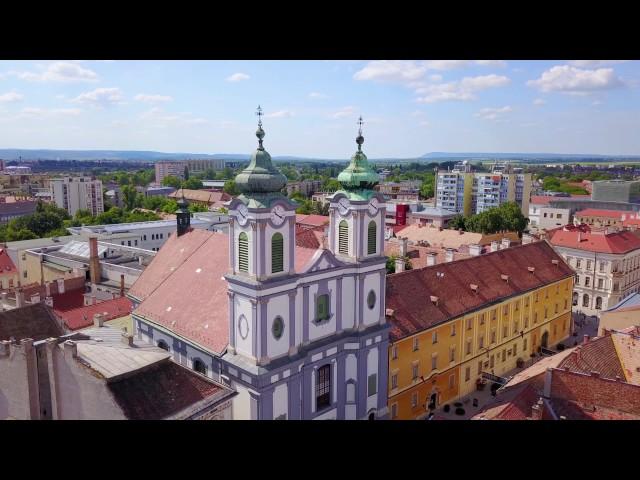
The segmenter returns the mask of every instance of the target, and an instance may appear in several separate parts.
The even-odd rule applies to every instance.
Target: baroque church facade
[[[373,189],[380,179],[361,150],[364,139],[360,130],[356,140],[358,148],[347,167],[337,178],[343,187],[331,197],[328,239],[318,249],[298,248],[295,236],[295,204],[282,194],[286,179],[273,164],[263,145],[264,131],[260,120],[256,134],[259,144],[247,168],[236,177],[236,183],[242,194],[229,203],[228,265],[225,275],[214,281],[226,283],[228,305],[218,305],[227,309],[224,348],[219,352],[202,348],[202,342],[193,341],[192,350],[197,352],[199,361],[213,366],[207,374],[231,386],[237,393],[233,400],[233,418],[238,419],[373,419],[387,417],[388,329],[385,318],[385,287],[384,224],[385,212],[384,197]],[[189,334],[172,335],[171,326],[157,324],[150,316],[133,313],[139,337],[153,343],[190,343]],[[187,359],[186,363],[197,369],[195,361]]]

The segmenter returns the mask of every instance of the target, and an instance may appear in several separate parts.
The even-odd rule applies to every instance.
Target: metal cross
[[[364,122],[363,121],[362,116],[360,116],[358,121],[359,127],[359,135],[362,135],[362,126]]]
[[[257,110],[256,115],[257,115],[259,119],[258,124],[261,128],[262,125],[261,118],[264,114],[263,115],[262,111],[260,104],[257,108]]]

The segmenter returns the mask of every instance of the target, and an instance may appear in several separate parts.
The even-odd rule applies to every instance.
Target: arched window
[[[272,237],[271,243],[271,247],[272,273],[282,272],[284,270],[283,259],[283,235],[280,233],[275,233]]]
[[[207,368],[203,361],[199,359],[195,359],[193,362],[193,370],[206,376],[207,374]]]
[[[573,293],[573,297],[572,302],[573,306],[577,306],[578,305],[579,293],[574,291]]]
[[[368,254],[370,255],[376,253],[377,233],[377,226],[374,220],[369,222],[368,229]]]
[[[602,309],[602,297],[596,297],[596,303],[595,308],[598,309]]]
[[[582,306],[584,307],[588,307],[590,306],[590,302],[589,295],[585,294],[583,296],[583,302]]]
[[[158,347],[164,350],[169,351],[169,347],[167,343],[163,340],[159,340],[157,344]]]
[[[339,236],[338,241],[339,245],[339,250],[338,250],[340,254],[348,255],[348,243],[349,229],[348,224],[346,220],[342,220],[339,224]]]
[[[331,366],[328,364],[319,368],[317,372],[316,395],[316,409],[320,410],[331,405],[331,400],[330,396],[331,392]]]
[[[244,272],[248,272],[248,238],[246,232],[241,232],[239,236],[238,243],[239,268],[239,271]]]

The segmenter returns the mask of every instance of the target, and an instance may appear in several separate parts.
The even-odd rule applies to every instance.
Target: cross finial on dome
[[[356,139],[356,143],[358,144],[358,151],[361,151],[361,147],[364,142],[364,138],[362,134],[362,128],[363,122],[364,124],[361,114],[358,121],[359,128],[358,135]]]
[[[263,115],[261,107],[262,106],[258,105],[256,115],[257,115],[259,119],[258,122],[258,126],[261,127],[262,127],[262,123],[261,118],[264,114]]]
[[[262,109],[260,105],[258,105],[257,109],[256,114],[258,117],[258,128],[256,132],[256,135],[259,140],[259,145],[258,149],[263,151],[263,139],[265,135],[265,133],[263,129],[262,128],[262,121],[261,119],[264,114],[263,115]]]

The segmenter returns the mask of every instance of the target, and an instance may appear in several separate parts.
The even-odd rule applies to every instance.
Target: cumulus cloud
[[[416,81],[422,78],[427,70],[427,66],[423,63],[412,61],[381,60],[379,61],[371,61],[363,68],[355,73],[353,77],[356,80],[370,80],[392,82],[404,83]]]
[[[428,84],[417,87],[416,92],[419,96],[416,100],[420,103],[433,103],[441,101],[455,100],[462,101],[472,100],[476,98],[476,93],[483,90],[509,85],[510,81],[509,77],[492,74],[482,76],[470,77],[466,77],[458,81],[436,84]]]
[[[99,77],[95,72],[87,68],[82,67],[78,63],[66,62],[57,62],[47,65],[44,70],[40,72],[33,72],[27,71],[21,72],[13,71],[9,73],[21,79],[29,81],[46,82],[66,82],[70,83],[77,82],[93,82],[98,81]]]
[[[355,107],[351,106],[347,106],[334,113],[330,115],[333,118],[338,119],[347,117],[352,116],[355,112]]]
[[[621,87],[623,83],[615,74],[612,68],[601,68],[594,70],[582,69],[567,65],[555,66],[544,72],[539,79],[527,81],[527,85],[538,89],[544,92],[558,92],[577,95],[585,95],[593,92]]]
[[[29,119],[62,116],[77,116],[83,113],[81,109],[74,108],[54,109],[50,109],[35,107],[25,107],[19,112],[18,117],[21,118],[31,118]]]
[[[627,62],[627,60],[574,60],[567,62],[572,66],[584,68],[595,68],[612,65],[623,63]]]
[[[270,118],[282,118],[291,117],[294,115],[293,112],[286,110],[281,110],[268,114],[266,114],[265,117]]]
[[[124,98],[120,88],[98,88],[92,91],[86,92],[81,94],[72,101],[78,103],[89,104],[95,106],[106,106],[118,104],[121,104]]]
[[[479,111],[475,116],[486,120],[495,120],[503,116],[507,113],[513,112],[512,106],[505,106],[500,108],[484,108]]]
[[[232,82],[237,82],[246,80],[250,79],[250,76],[244,73],[239,72],[233,74],[226,78],[227,81]]]
[[[311,92],[309,95],[310,98],[319,99],[324,99],[329,98],[329,96],[318,92]]]
[[[534,104],[532,105],[540,106],[546,104],[546,101],[544,99],[538,98],[531,102]]]
[[[8,103],[20,101],[24,99],[24,95],[11,91],[13,92],[8,92],[4,94],[0,94],[0,103]]]
[[[506,66],[506,62],[501,60],[478,60],[474,61],[466,60],[432,60],[427,62],[428,68],[435,70],[450,70],[473,66],[500,67]]]
[[[170,96],[166,96],[155,94],[139,94],[134,97],[134,100],[152,104],[168,102],[174,99]]]

